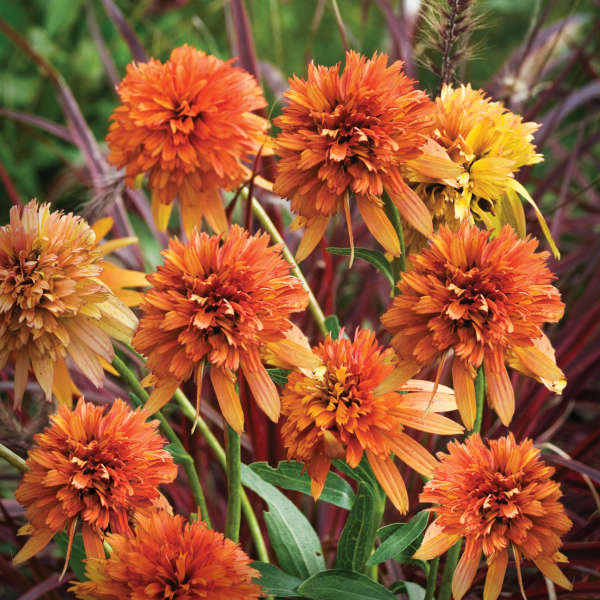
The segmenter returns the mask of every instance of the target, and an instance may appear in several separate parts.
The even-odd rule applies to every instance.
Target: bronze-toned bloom
[[[48,400],[53,390],[59,398],[70,402],[70,380],[64,361],[68,355],[96,387],[100,386],[104,377],[103,366],[113,358],[112,338],[128,343],[137,323],[136,317],[108,286],[111,282],[110,274],[115,272],[122,285],[139,286],[140,274],[109,265],[103,257],[117,246],[131,243],[131,239],[115,240],[99,245],[98,241],[111,223],[104,221],[98,225],[100,236],[80,217],[60,212],[51,212],[48,204],[40,205],[34,199],[23,208],[16,206],[10,210],[10,223],[0,228],[0,369],[11,359],[15,367],[14,388],[15,405],[20,405],[31,368]],[[102,279],[109,274],[107,283]]]
[[[164,252],[165,264],[147,278],[153,287],[144,296],[140,326],[133,339],[134,348],[148,357],[147,366],[152,373],[156,386],[146,406],[150,412],[157,410],[169,400],[181,382],[195,376],[199,396],[205,366],[210,367],[210,378],[223,415],[232,428],[239,432],[243,429],[244,416],[235,386],[237,370],[241,368],[255,400],[271,420],[278,421],[280,409],[279,395],[262,362],[261,353],[267,350],[292,364],[311,366],[316,362],[310,352],[289,338],[293,331],[290,314],[304,310],[308,301],[307,294],[298,279],[290,275],[290,265],[282,258],[280,245],[270,246],[267,234],[252,235],[234,224],[225,235],[209,235],[195,231],[187,245],[174,238]]]
[[[453,391],[440,385],[432,401],[431,394],[433,384],[419,380],[405,381],[395,369],[392,350],[379,346],[371,330],[357,330],[353,341],[341,337],[335,341],[329,336],[313,350],[322,363],[312,371],[292,370],[282,395],[282,413],[286,417],[280,432],[289,457],[306,463],[313,496],[319,498],[333,459],[345,459],[350,467],[356,467],[365,453],[377,479],[394,505],[402,514],[408,510],[408,496],[403,479],[394,463],[393,454],[421,474],[431,477],[437,462],[427,450],[405,432],[405,427],[446,435],[461,434],[462,426],[436,413],[457,409]]]
[[[290,81],[290,90],[283,95],[288,99],[282,115],[273,122],[282,129],[275,142],[280,159],[273,191],[291,200],[291,209],[299,215],[292,227],[306,227],[297,255],[299,261],[310,254],[323,235],[331,216],[340,213],[345,214],[352,247],[353,241],[350,219],[350,200],[355,199],[359,210],[372,235],[392,254],[399,255],[400,247],[397,235],[383,209],[382,194],[387,193],[410,224],[427,236],[432,232],[431,216],[421,199],[407,186],[400,169],[408,160],[419,156],[432,124],[433,104],[425,93],[414,88],[414,82],[403,73],[401,61],[387,66],[388,55],[375,53],[371,59],[349,50],[344,70],[340,74],[340,64],[332,67],[309,65],[307,80],[294,76]]]
[[[204,522],[185,523],[183,517],[170,515],[164,512],[154,514],[148,518],[139,518],[133,535],[109,534],[106,538],[113,551],[109,558],[91,558],[86,561],[86,575],[89,581],[75,583],[69,590],[82,600],[256,600],[264,595],[260,586],[252,581],[261,574],[250,566],[250,559],[237,544],[225,538],[223,534],[207,528]]]
[[[250,178],[251,172],[244,162],[251,161],[266,140],[267,121],[253,112],[266,106],[266,102],[255,79],[245,71],[186,44],[173,50],[169,59],[164,64],[154,58],[144,63],[130,64],[118,90],[122,103],[114,112],[107,140],[110,162],[120,168],[126,168],[126,184],[134,188],[139,177],[148,174],[148,184],[152,192],[152,208],[155,221],[160,230],[166,229],[173,201],[179,197],[182,220],[188,233],[205,219],[215,232],[224,232],[228,225],[219,189],[235,189]]]
[[[469,84],[455,88],[445,84],[435,104],[433,131],[424,156],[408,162],[407,178],[433,215],[434,223],[443,223],[455,229],[462,220],[481,220],[487,229],[498,231],[506,224],[511,225],[521,236],[525,237],[525,217],[520,196],[532,205],[554,253],[559,256],[542,214],[528,192],[514,177],[522,167],[535,164],[543,160],[542,154],[537,154],[533,142],[533,135],[540,126],[536,123],[523,121],[522,117],[509,111],[501,102],[494,102],[481,90],[473,90]],[[459,171],[448,178],[449,172],[437,172],[427,160],[427,154],[449,156]],[[425,244],[425,239],[409,229],[406,241],[416,248]]]
[[[116,399],[108,410],[80,399],[74,410],[61,405],[44,432],[35,436],[36,446],[29,454],[27,461],[29,469],[15,493],[15,498],[26,507],[26,516],[29,522],[20,532],[32,535],[15,557],[13,562],[22,562],[41,551],[56,534],[68,529],[70,541],[79,523],[87,556],[104,556],[102,540],[107,530],[130,535],[132,519],[138,514],[151,513],[164,502],[158,488],[159,484],[172,482],[178,473],[171,456],[163,447],[166,441],[156,432],[158,421],[146,422],[148,414],[145,410],[131,410],[121,399]]]
[[[548,252],[535,253],[538,243],[535,239],[520,239],[508,225],[492,240],[489,231],[481,230],[465,221],[456,233],[443,225],[431,239],[429,245],[420,255],[410,255],[415,269],[404,273],[398,285],[400,292],[382,318],[382,323],[393,335],[392,344],[398,355],[401,367],[413,374],[438,359],[443,359],[453,352],[452,375],[459,410],[464,424],[469,430],[473,425],[476,413],[474,382],[477,368],[483,365],[490,404],[505,425],[510,423],[515,407],[514,392],[504,363],[538,380],[559,394],[566,384],[562,371],[557,367],[551,345],[541,329],[545,322],[557,322],[562,316],[564,308],[559,292],[552,284],[554,277],[546,263]]]
[[[486,559],[488,568],[482,600],[496,600],[500,594],[511,549],[515,559],[522,590],[521,557],[533,561],[544,575],[561,587],[573,589],[556,563],[568,561],[559,551],[562,536],[571,528],[572,524],[559,500],[561,493],[559,484],[551,479],[554,469],[544,464],[530,439],[517,444],[512,434],[506,437],[489,441],[489,448],[476,433],[464,443],[452,442],[448,445],[448,454],[438,453],[440,461],[420,497],[421,502],[434,503],[437,517],[427,530],[423,542],[414,557],[423,560],[429,560],[444,553],[460,539],[465,538],[465,546],[452,580],[453,598],[460,600],[469,589],[478,570],[482,553]]]

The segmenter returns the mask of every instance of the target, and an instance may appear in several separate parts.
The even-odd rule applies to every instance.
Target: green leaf
[[[329,570],[318,573],[307,580],[298,588],[301,596],[315,600],[369,600],[397,600],[391,591],[364,575],[350,571],[336,570]]]
[[[85,575],[85,566],[84,561],[86,558],[83,542],[82,535],[78,533],[74,536],[69,563],[69,567],[80,581],[87,581],[88,579]],[[54,536],[54,540],[59,548],[63,556],[66,557],[68,545],[68,535],[64,532]]]
[[[366,457],[363,456],[362,460],[357,467],[351,468],[344,460],[336,460],[332,462],[335,468],[344,473],[359,483],[364,483],[370,486],[375,491],[382,493],[381,489]]]
[[[373,546],[375,536],[374,511],[378,499],[370,486],[361,482],[359,485],[355,500],[339,540],[335,566],[339,569],[358,572],[362,571]]]
[[[426,590],[421,586],[415,583],[406,581],[399,581],[393,584],[392,589],[395,594],[400,593],[406,593],[408,597],[408,600],[424,600],[426,594]]]
[[[394,280],[391,265],[382,252],[375,250],[358,247],[354,248],[354,255],[368,262],[377,268],[386,278],[392,287],[394,287]],[[350,256],[351,252],[350,248],[328,247],[327,250],[331,253],[337,255]]]
[[[261,573],[261,577],[253,581],[260,585],[271,595],[279,597],[299,597],[298,587],[302,584],[302,579],[288,574],[284,572],[272,564],[263,562],[256,561],[250,565]]]
[[[246,465],[242,464],[242,484],[252,490],[267,502],[269,509],[264,515],[271,544],[281,567],[286,572],[304,579],[326,568],[321,545],[318,536],[307,519],[289,499],[273,486],[264,480]]]
[[[292,371],[287,369],[273,368],[267,368],[266,370],[273,382],[283,387],[287,384],[287,380],[288,376]]]
[[[164,447],[171,455],[175,464],[184,464],[192,460],[191,457],[180,444],[174,443],[169,443]]]
[[[375,565],[385,561],[398,555],[411,545],[411,544],[426,528],[430,512],[422,511],[416,514],[408,523],[400,523],[389,525],[382,529],[386,529],[386,538],[373,554],[367,561],[366,565]],[[390,527],[395,528],[389,535]],[[380,529],[377,534],[380,535]]]
[[[275,469],[265,462],[256,462],[248,466],[264,480],[283,489],[298,491],[311,496],[310,485],[310,478],[306,472],[302,472],[305,464],[294,461],[281,461]],[[353,504],[355,496],[351,486],[337,474],[330,472],[327,477],[322,493],[319,500],[350,510]]]
[[[331,335],[331,338],[335,340],[338,339],[340,332],[341,328],[338,317],[333,314],[326,317],[324,323],[327,330]]]

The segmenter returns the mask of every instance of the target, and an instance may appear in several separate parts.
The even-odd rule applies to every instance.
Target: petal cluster
[[[153,287],[145,294],[142,304],[143,315],[133,341],[134,348],[148,357],[147,365],[158,382],[147,407],[152,412],[168,401],[179,384],[193,376],[200,383],[205,365],[210,367],[210,377],[224,417],[237,432],[243,429],[243,413],[235,387],[235,373],[241,368],[255,398],[266,414],[276,422],[279,416],[279,396],[262,363],[261,353],[268,349],[277,354],[282,354],[294,364],[307,356],[311,365],[314,361],[311,353],[285,336],[293,331],[289,316],[304,309],[308,303],[307,294],[298,279],[290,275],[290,264],[282,258],[280,246],[270,246],[267,234],[252,235],[238,226],[232,226],[226,235],[210,235],[195,231],[187,244],[174,239],[163,253],[165,264],[147,278]]]
[[[427,560],[441,554],[461,538],[465,538],[465,546],[453,578],[453,595],[456,600],[460,600],[470,587],[477,571],[483,553],[489,565],[483,596],[484,600],[496,600],[500,593],[508,561],[508,551],[512,549],[519,569],[521,555],[534,562],[544,575],[562,587],[570,589],[571,585],[555,563],[567,560],[558,550],[561,545],[561,537],[571,528],[572,524],[559,500],[561,496],[560,485],[551,479],[554,469],[544,464],[530,439],[518,444],[512,435],[485,444],[476,433],[463,444],[452,442],[448,445],[448,454],[438,453],[439,463],[420,496],[422,502],[434,503],[437,518],[427,529],[424,540],[414,557]]]
[[[280,432],[289,457],[306,463],[312,482],[312,493],[317,498],[322,491],[332,460],[344,458],[350,467],[356,467],[365,453],[376,477],[394,505],[404,514],[408,509],[408,498],[404,482],[393,460],[392,453],[420,473],[430,477],[436,464],[435,459],[418,443],[402,430],[406,427],[428,432],[450,435],[460,433],[463,427],[436,413],[457,409],[451,389],[440,387],[432,400],[432,385],[422,381],[399,382],[391,349],[385,349],[378,344],[371,330],[357,330],[353,341],[342,337],[335,340],[329,336],[313,350],[322,363],[311,371],[292,370],[282,396],[282,413],[286,417]]]
[[[76,583],[70,589],[82,600],[206,600],[256,600],[263,596],[261,587],[251,580],[260,576],[259,572],[250,566],[250,559],[238,546],[218,532],[208,529],[204,522],[184,523],[183,517],[159,513],[147,518],[140,518],[133,535],[109,534],[106,539],[112,548],[111,558],[94,558],[86,560],[86,575],[90,581]]]
[[[505,363],[541,381],[558,393],[565,385],[564,375],[555,363],[554,354],[541,329],[544,323],[558,321],[562,316],[564,308],[559,292],[552,284],[554,277],[546,265],[547,253],[535,253],[538,243],[535,239],[521,240],[509,226],[505,227],[496,238],[490,239],[490,232],[482,230],[464,221],[456,234],[444,225],[431,239],[428,248],[418,255],[411,255],[415,270],[404,273],[398,287],[400,292],[382,318],[382,323],[394,335],[392,343],[404,368],[413,373],[454,351],[452,373],[459,409],[465,426],[471,429],[475,416],[475,372],[483,363],[488,389],[488,399],[504,424],[509,424],[515,409],[514,394]]]
[[[162,497],[157,488],[159,484],[173,482],[178,472],[170,454],[163,448],[165,442],[157,432],[158,421],[146,422],[148,414],[145,410],[131,410],[121,399],[116,399],[108,410],[80,399],[74,411],[62,405],[57,414],[52,416],[50,426],[35,438],[37,446],[29,454],[27,461],[29,469],[15,493],[15,498],[26,507],[26,516],[29,522],[22,531],[32,535],[15,558],[15,562],[23,561],[41,550],[53,536],[68,527],[71,539],[76,526],[80,522],[86,553],[90,556],[104,556],[102,538],[107,530],[127,534],[131,533],[130,525],[135,515],[147,511],[160,503]]]
[[[138,176],[147,173],[153,200],[153,215],[160,230],[166,229],[173,200],[179,196],[183,223],[189,232],[205,218],[214,231],[221,232],[227,228],[227,221],[219,192],[219,188],[234,189],[250,177],[250,171],[243,163],[252,159],[265,140],[267,120],[251,112],[267,106],[260,87],[250,73],[187,45],[174,49],[165,63],[152,59],[145,63],[129,65],[125,77],[117,89],[122,103],[113,113],[107,143],[110,150],[109,161],[120,168],[125,168],[127,185],[134,188]]]
[[[51,212],[48,204],[39,204],[34,199],[23,208],[16,206],[10,210],[10,223],[0,228],[0,369],[10,358],[15,368],[15,404],[20,404],[30,368],[49,400],[57,377],[66,374],[64,360],[68,355],[87,377],[98,387],[103,379],[102,360],[111,362],[113,354],[111,337],[128,343],[137,323],[136,317],[113,293],[102,280],[105,264],[104,253],[92,228],[80,217],[60,212]]]
[[[284,94],[287,102],[282,115],[273,122],[282,129],[276,140],[277,151],[281,158],[273,191],[291,200],[291,209],[299,215],[295,227],[307,227],[297,255],[299,261],[311,252],[323,235],[331,216],[341,212],[345,213],[351,238],[349,195],[353,195],[363,218],[373,236],[390,252],[396,255],[400,253],[399,240],[382,207],[381,195],[386,191],[409,222],[426,235],[431,233],[431,219],[422,201],[408,187],[401,174],[401,168],[407,160],[419,156],[432,122],[431,116],[434,106],[425,93],[414,88],[414,82],[403,73],[401,61],[387,66],[388,55],[375,53],[370,60],[350,50],[346,55],[346,66],[341,74],[339,64],[332,67],[309,65],[307,80],[294,76],[290,81],[290,90]]]

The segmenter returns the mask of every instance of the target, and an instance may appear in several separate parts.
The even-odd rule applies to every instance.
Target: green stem
[[[393,260],[392,264],[395,282],[397,283],[401,276],[401,273],[406,270],[406,251],[402,224],[398,209],[387,193],[383,194],[384,204],[384,208],[397,234],[400,243],[401,255]],[[396,293],[396,287],[393,292]]]
[[[377,490],[377,494],[373,516],[373,536],[381,524],[382,519],[385,511],[386,497],[382,490]],[[378,580],[378,565],[376,564],[369,567],[367,573],[376,583]],[[375,546],[373,546],[373,553],[375,550]]]
[[[7,447],[0,443],[0,456],[6,461],[22,473],[26,473],[29,469],[29,468],[24,460]]]
[[[160,422],[160,430],[170,443],[177,447],[182,458],[181,463],[183,468],[187,475],[194,501],[200,512],[200,518],[205,521],[208,527],[211,528],[211,523],[205,498],[195,465],[192,456],[185,449],[179,438],[161,412],[157,411],[153,416]],[[149,396],[139,382],[136,376],[129,368],[116,354],[112,364],[126,383],[134,392],[131,396],[132,400],[137,404],[141,406],[147,401]]]
[[[253,539],[258,559],[263,562],[269,562],[269,558],[265,542],[258,521],[245,491],[241,489],[241,502],[242,510]],[[204,438],[215,455],[219,463],[224,470],[226,469],[226,455],[224,450],[217,439],[211,431],[205,421],[199,416],[196,427]],[[183,414],[193,423],[196,418],[196,412],[194,407],[186,396],[178,388],[174,395],[174,399],[178,403]]]
[[[228,491],[228,499],[226,515],[225,536],[237,543],[239,540],[239,534],[241,515],[241,446],[240,435],[236,432],[227,424],[225,433],[226,443],[226,468]]]
[[[308,294],[309,302],[309,309],[322,334],[326,336],[328,332],[325,322],[325,316],[308,283],[281,235],[260,203],[254,198],[252,198],[252,209],[255,216],[265,230],[274,242],[282,244],[282,252],[285,258],[292,267],[291,271],[300,281]]]
[[[462,544],[462,540],[459,540],[453,547],[448,550],[446,557],[446,561],[438,598],[438,600],[449,600],[451,596],[452,580],[459,558]],[[478,369],[474,385],[475,385],[476,407],[476,415],[473,427],[466,435],[467,438],[475,433],[479,433],[481,429],[484,405],[485,389],[485,378],[483,366]]]
[[[430,563],[430,567],[427,579],[426,592],[424,600],[433,600],[436,585],[439,563],[439,557],[435,557]]]

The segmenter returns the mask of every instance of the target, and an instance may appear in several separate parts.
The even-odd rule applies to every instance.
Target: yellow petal
[[[105,217],[96,221],[91,227],[94,232],[96,236],[96,242],[99,243],[113,227],[114,221],[111,217]]]
[[[21,406],[22,398],[26,388],[28,378],[29,364],[29,357],[27,351],[21,350],[17,355],[15,360],[14,379],[14,408],[17,409]]]
[[[64,359],[59,358],[54,365],[53,385],[52,390],[54,395],[57,399],[59,404],[72,408],[72,399],[73,395],[82,395],[73,382],[68,371]]]
[[[407,381],[412,376],[422,368],[416,361],[410,360],[401,360],[396,364],[394,369],[377,387],[374,391],[374,396],[379,396],[390,392],[399,390]]]
[[[410,225],[426,237],[430,237],[433,233],[433,224],[431,215],[427,207],[419,196],[407,185],[403,181],[402,188],[402,192],[398,194],[390,195],[390,197],[398,209],[401,215],[407,220]]]
[[[152,197],[152,212],[154,221],[158,230],[164,232],[167,228],[173,205],[173,203],[166,204],[160,201],[159,195],[153,192]]]
[[[268,191],[272,192],[273,190],[273,183],[270,181],[264,178],[259,175],[255,175],[253,180],[255,185],[256,185]],[[264,151],[263,154],[264,156]]]
[[[329,217],[325,217],[320,215],[311,219],[307,225],[300,243],[296,252],[295,258],[297,262],[300,262],[310,255],[319,242],[323,238],[329,222]]]
[[[488,563],[488,569],[484,586],[483,600],[497,600],[502,588],[508,561],[508,552],[505,550],[495,556],[495,558]]]
[[[115,251],[116,250],[138,242],[138,238],[134,236],[119,238],[107,241],[97,247],[97,251],[99,252],[101,256],[105,256]]]
[[[43,529],[35,532],[27,541],[13,559],[13,563],[16,564],[22,563],[35,555],[45,548],[52,538],[55,532],[49,529]]]
[[[554,351],[551,356],[546,352],[544,352],[535,346],[521,347],[512,347],[513,358],[509,359],[509,365],[517,370],[526,374],[531,374],[534,378],[542,383],[549,389],[560,395],[567,383],[564,373],[556,364],[553,358]]]
[[[468,558],[466,550],[462,555],[456,567],[452,580],[452,591],[454,600],[461,600],[471,586],[478,569],[480,560],[480,552],[476,558]]]
[[[180,383],[180,381],[174,378],[170,378],[159,382],[152,392],[144,407],[150,414],[153,414],[162,408],[172,398]]]
[[[457,535],[444,533],[443,528],[438,525],[435,520],[426,531],[422,544],[411,558],[422,560],[430,560],[444,553],[461,538]]]
[[[380,458],[371,451],[367,449],[366,454],[374,474],[387,496],[401,514],[405,514],[408,511],[409,503],[407,491],[401,475],[393,461],[390,457]]]
[[[570,590],[574,589],[572,585],[560,569],[556,564],[555,561],[550,558],[544,557],[539,557],[533,560],[534,563],[545,576],[556,584],[566,589]]]
[[[41,358],[32,357],[31,362],[34,374],[48,401],[51,400],[53,377],[53,364],[52,360],[48,355]]]
[[[432,139],[428,138],[427,142],[421,148],[423,154],[417,158],[407,161],[407,166],[430,179],[443,182],[453,187],[458,187],[457,178],[465,172],[464,168],[451,160],[445,149]]]
[[[213,366],[210,370],[211,381],[217,398],[218,403],[224,418],[234,431],[241,435],[244,427],[244,416],[240,400],[229,372],[225,373],[220,369]]]
[[[413,438],[406,434],[401,432],[396,432],[392,435],[386,436],[391,451],[402,461],[419,473],[429,478],[433,477],[433,473],[435,469],[439,464],[437,460],[420,444]]]
[[[489,402],[498,415],[502,423],[507,427],[510,423],[515,410],[515,402],[514,391],[509,377],[505,367],[503,365],[499,373],[493,372],[487,365],[487,363],[484,359],[484,370],[486,379]]]
[[[359,210],[368,229],[373,236],[385,249],[388,252],[394,256],[399,256],[401,252],[400,244],[397,233],[382,207],[378,205],[371,200],[358,196],[357,203]]]
[[[472,429],[476,415],[476,402],[474,382],[475,372],[472,366],[455,357],[453,361],[452,370],[452,376],[456,397],[457,406],[463,423],[466,429]]]
[[[312,369],[317,367],[322,363],[314,354],[311,349],[297,343],[289,339],[285,339],[274,342],[267,343],[267,347],[279,361],[270,361],[274,363],[281,361],[277,366],[284,368],[294,367],[308,369]]]

